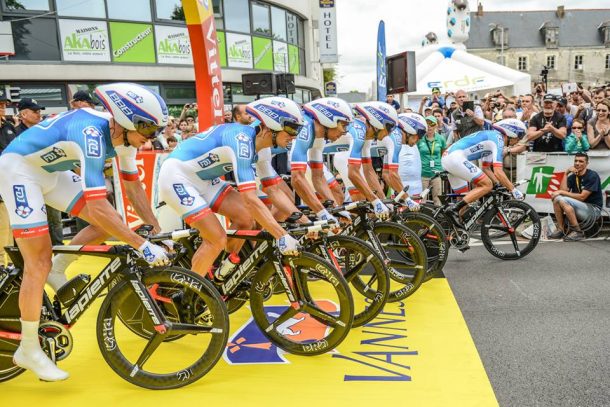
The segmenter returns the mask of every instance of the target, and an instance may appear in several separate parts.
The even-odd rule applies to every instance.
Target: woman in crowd
[[[421,159],[422,188],[430,188],[433,200],[436,205],[441,205],[439,196],[441,192],[442,183],[441,178],[438,177],[431,181],[431,178],[435,175],[435,171],[442,171],[441,157],[447,146],[445,138],[438,133],[438,119],[434,116],[429,116],[425,118],[428,126],[425,137],[420,140],[417,145]]]
[[[596,109],[597,115],[588,122],[587,131],[587,135],[591,150],[610,149],[610,100],[604,99],[596,105]]]
[[[564,142],[564,149],[568,154],[572,154],[585,152],[589,150],[590,146],[586,133],[584,133],[585,125],[584,121],[578,118],[573,120],[572,127],[572,131],[566,138]]]

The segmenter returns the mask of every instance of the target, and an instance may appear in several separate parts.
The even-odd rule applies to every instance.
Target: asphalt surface
[[[463,254],[452,250],[444,271],[469,328],[500,405],[504,407],[553,406],[580,406],[587,407],[610,406],[610,241],[541,242],[535,250],[525,258],[517,261],[502,261],[492,256],[482,247],[474,247]]]

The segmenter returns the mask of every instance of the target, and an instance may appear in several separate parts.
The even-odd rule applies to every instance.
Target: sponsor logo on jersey
[[[220,159],[219,155],[214,153],[210,153],[208,156],[197,162],[202,168],[206,168],[210,166],[219,161],[220,161]]]
[[[252,152],[250,146],[250,139],[247,135],[243,133],[239,133],[236,137],[236,139],[238,142],[238,155],[240,158],[251,159],[252,157]]]
[[[464,166],[468,169],[470,173],[476,173],[478,170],[478,168],[471,163],[471,162],[467,160],[463,162]]]
[[[220,183],[221,181],[221,179],[220,178],[216,178],[211,181],[211,185],[216,185]]]
[[[82,131],[85,136],[85,144],[86,148],[85,155],[90,158],[100,158],[102,153],[101,149],[102,137],[102,132],[94,126],[88,126]]]
[[[24,219],[30,216],[33,210],[29,205],[26,193],[25,186],[23,185],[14,185],[13,190],[15,201],[16,206],[15,213],[20,217]]]
[[[470,153],[474,154],[475,153],[480,151],[484,149],[484,146],[481,144],[477,144],[469,149]]]
[[[67,156],[66,152],[62,149],[55,146],[52,150],[47,152],[40,156],[42,160],[46,162],[47,164],[55,161],[59,159]]]
[[[306,141],[309,139],[309,130],[307,124],[306,126],[302,126],[298,134],[298,139]]]
[[[127,96],[134,100],[136,103],[140,104],[144,102],[144,98],[131,91],[127,91]]]
[[[285,352],[272,343],[260,330],[252,318],[234,333],[227,346],[224,357],[229,364],[285,364],[290,363],[285,357]],[[299,313],[276,328],[283,335],[301,343],[314,343],[325,338],[327,327],[314,319],[308,314]],[[264,306],[265,312],[269,321],[273,321],[286,311],[287,306]],[[332,302],[327,300],[315,301],[319,307],[328,313],[333,314],[338,312],[338,307]]]
[[[173,184],[173,188],[180,200],[181,205],[186,206],[192,206],[195,198],[189,194],[184,185],[180,183],[181,184]]]

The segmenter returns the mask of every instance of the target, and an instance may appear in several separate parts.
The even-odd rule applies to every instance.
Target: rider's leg
[[[220,202],[216,201],[212,206],[214,211],[232,220],[231,227],[237,229],[253,229],[255,225],[254,219],[248,211],[242,198],[238,192],[232,188],[228,188],[227,191]],[[243,245],[244,241],[243,239],[228,239],[226,251],[230,253],[238,253]]]
[[[201,245],[192,258],[192,270],[198,274],[203,276],[210,271],[211,267],[216,259],[226,246],[227,242],[226,232],[214,214],[208,207],[200,212],[185,220],[190,226],[198,230],[202,239]]]

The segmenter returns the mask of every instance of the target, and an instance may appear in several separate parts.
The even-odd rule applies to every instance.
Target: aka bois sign
[[[338,63],[337,44],[336,10],[335,4],[335,0],[319,0],[320,12],[319,22],[320,50],[320,63]]]

